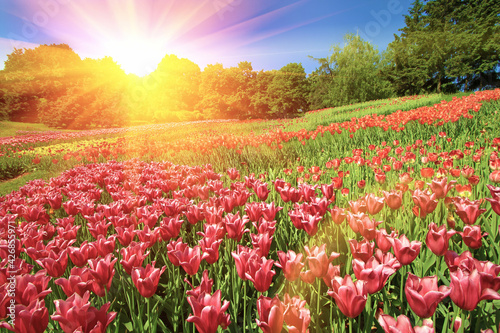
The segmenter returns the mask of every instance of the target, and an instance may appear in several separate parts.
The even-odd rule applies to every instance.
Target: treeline
[[[500,2],[491,0],[443,0],[421,1],[416,0],[405,18],[405,26],[384,52],[380,53],[375,46],[353,34],[346,35],[344,46],[334,45],[329,56],[315,59],[319,67],[308,76],[300,63],[290,63],[279,70],[254,71],[250,62],[240,62],[237,67],[224,68],[221,64],[209,65],[202,70],[192,61],[172,55],[166,55],[154,72],[143,78],[127,74],[109,57],[97,60],[80,58],[68,45],[42,45],[34,49],[16,49],[8,56],[4,70],[0,72],[0,118],[16,121],[41,122],[53,127],[67,128],[106,127],[142,123],[221,118],[242,119],[292,117],[307,110],[330,107],[383,98],[433,92],[448,92],[473,90],[497,87],[500,81]]]

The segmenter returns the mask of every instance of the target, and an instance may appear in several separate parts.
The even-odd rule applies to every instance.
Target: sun
[[[134,36],[129,38],[109,41],[106,44],[106,54],[112,57],[114,61],[116,61],[127,74],[134,74],[142,77],[154,71],[159,63],[167,53],[166,44],[164,40],[138,36]]]

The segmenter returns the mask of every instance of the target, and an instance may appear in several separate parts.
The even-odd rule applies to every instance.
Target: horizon
[[[404,17],[410,5],[410,0],[393,0],[378,2],[368,0],[352,3],[306,0],[300,0],[292,2],[278,1],[271,4],[258,0],[248,4],[241,0],[187,1],[181,4],[169,1],[158,4],[151,0],[143,1],[141,6],[134,0],[119,1],[114,0],[81,2],[76,0],[20,0],[15,3],[2,3],[0,9],[0,71],[4,69],[4,61],[15,48],[31,48],[44,44],[67,44],[82,58],[102,58],[109,55],[128,74],[134,74],[142,77],[154,71],[161,60],[169,53],[196,63],[202,71],[209,64],[221,63],[225,68],[235,66],[242,61],[250,61],[254,70],[277,70],[292,62],[301,63],[307,74],[311,74],[319,65],[308,56],[319,58],[329,56],[332,45],[343,44],[343,37],[348,33],[356,33],[382,51],[404,25]]]

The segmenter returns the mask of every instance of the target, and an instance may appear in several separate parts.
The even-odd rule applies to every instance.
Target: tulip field
[[[0,330],[19,332],[266,332],[500,332],[500,88],[455,96],[427,95],[372,102],[338,108],[311,111],[295,119],[235,121],[218,120],[72,132],[55,131],[27,132],[0,139],[0,188],[35,173],[43,178],[30,180],[0,197]]]

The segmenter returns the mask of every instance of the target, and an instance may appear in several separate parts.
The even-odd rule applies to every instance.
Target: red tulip
[[[496,171],[491,172],[489,176],[489,180],[494,183],[500,183],[500,170],[496,170]],[[498,159],[499,163],[496,164],[500,164],[500,159]]]
[[[161,237],[161,240],[165,241],[169,241],[171,239],[178,237],[183,223],[183,219],[180,219],[179,215],[172,217],[164,217],[160,223],[160,226],[154,230],[158,237]]]
[[[410,273],[409,274],[405,288],[405,293],[408,303],[415,314],[422,318],[428,318],[433,315],[439,303],[445,298],[449,296],[451,292],[451,288],[446,286],[440,286],[438,289],[437,280],[437,276],[427,277],[420,278]]]
[[[137,267],[133,269],[131,274],[132,280],[141,295],[146,298],[152,297],[156,292],[159,281],[161,275],[165,270],[167,266],[163,266],[160,270],[159,268],[154,268],[155,262],[154,260],[152,263],[147,265],[145,268],[141,267]]]
[[[230,304],[228,301],[224,301],[221,307],[221,291],[218,290],[212,295],[203,291],[198,297],[190,296],[187,299],[194,313],[188,317],[186,321],[194,323],[198,332],[203,333],[215,333],[220,325],[224,330],[231,323],[229,314],[223,314],[228,308]]]
[[[220,228],[224,229],[223,225],[221,224],[212,225],[208,224],[204,224],[205,233],[197,232],[198,235],[203,236],[203,239],[198,241],[202,251],[203,251],[202,260],[204,259],[207,263],[212,264],[216,262],[219,258],[219,248],[223,238],[219,238],[220,234]],[[225,230],[222,231],[225,233]]]
[[[384,314],[382,311],[378,311],[376,317],[377,320],[384,331],[386,333],[434,333],[433,323],[429,320],[424,320],[423,323],[424,326],[418,327],[412,327],[411,323],[408,317],[404,315],[399,315],[396,321],[392,316]]]
[[[235,260],[238,276],[243,280],[247,280],[246,273],[248,269],[248,261],[258,256],[257,250],[239,245],[237,247],[237,252],[233,251],[231,254]]]
[[[88,291],[93,291],[94,279],[88,268],[72,267],[70,275],[68,279],[64,278],[60,278],[55,281],[55,284],[60,286],[65,294],[69,297],[75,293],[83,297],[84,294]]]
[[[358,280],[354,283],[352,280],[350,275],[346,275],[343,280],[339,277],[337,277],[332,280],[332,289],[327,292],[330,296],[334,298],[337,305],[343,314],[351,318],[357,317],[363,310],[366,304],[367,296],[366,281]]]
[[[284,320],[288,330],[288,332],[297,333],[305,333],[309,332],[308,327],[310,323],[310,313],[309,309],[305,308],[306,302],[305,300],[301,300],[298,295],[292,298],[286,293],[284,296],[283,304],[285,308],[284,316]]]
[[[334,223],[339,225],[345,220],[346,216],[344,209],[334,206],[330,211],[331,217]]]
[[[471,225],[475,223],[480,215],[486,211],[486,209],[479,209],[482,201],[478,200],[472,201],[466,198],[461,197],[457,197],[453,199],[453,203],[456,209],[456,213],[465,224]]]
[[[133,240],[135,236],[135,224],[134,226],[133,224],[128,227],[115,227],[115,230],[117,235],[116,237],[119,242],[122,246],[127,247]]]
[[[112,260],[113,256],[112,254],[108,254],[104,259],[100,258],[99,259],[89,260],[90,272],[94,278],[93,290],[95,294],[101,297],[105,296],[105,289],[109,292],[115,272],[114,265],[118,259],[116,258]]]
[[[56,309],[55,314],[51,316],[51,320],[58,321],[61,328],[64,332],[74,332],[78,329],[84,333],[104,333],[108,325],[113,321],[116,316],[116,312],[107,313],[110,306],[109,302],[103,305],[99,311],[88,302],[90,295],[88,292],[82,297],[75,293],[65,301],[61,300],[56,300],[54,301]]]
[[[480,275],[475,268],[471,273],[459,268],[454,272],[450,272],[451,281],[450,286],[452,288],[450,297],[455,304],[464,310],[471,311],[475,309],[478,303],[482,300],[496,300],[500,299],[500,295],[495,291],[491,289],[482,287]]]
[[[459,232],[460,236],[461,235],[464,242],[469,248],[476,249],[480,248],[482,245],[482,237],[484,237],[488,235],[488,233],[485,233],[481,234],[481,228],[479,225],[475,225],[471,226],[470,225],[466,225],[463,230],[463,232]]]
[[[383,209],[384,205],[384,198],[382,197],[377,197],[372,193],[370,193],[366,195],[365,199],[367,207],[368,213],[371,215],[375,215]]]
[[[14,325],[11,326],[7,321],[0,322],[0,327],[2,327],[13,332],[20,333],[44,333],[48,325],[49,317],[48,309],[46,308],[43,300],[34,299],[29,305],[16,304],[14,308],[14,316],[13,321]]]
[[[424,178],[431,178],[434,174],[434,169],[432,168],[422,168],[421,171],[421,176]]]
[[[228,237],[237,241],[240,242],[243,234],[250,231],[249,229],[245,229],[246,224],[249,220],[246,215],[240,218],[239,213],[233,214],[229,213],[224,217],[223,222],[224,222]]]
[[[147,245],[143,243],[137,243],[133,242],[127,247],[121,249],[120,253],[122,257],[120,263],[124,269],[127,274],[131,275],[132,269],[135,267],[141,267],[145,258],[149,255],[149,251],[145,253],[144,252],[147,247]]]
[[[438,228],[436,224],[433,221],[429,226],[429,230],[426,237],[426,244],[429,249],[435,254],[439,256],[443,256],[447,252],[449,244],[449,239],[457,232],[454,230],[447,231],[445,226],[443,225]]]
[[[267,256],[269,253],[273,238],[268,231],[264,233],[255,234],[251,234],[251,239],[253,248],[257,250],[260,256]]]
[[[454,184],[456,184],[456,180],[453,180],[448,183],[448,179],[445,177],[440,179],[436,178],[435,177],[429,185],[432,191],[436,196],[436,199],[440,199],[445,198],[448,192],[452,189]]]
[[[421,242],[417,241],[412,241],[411,243],[405,235],[401,235],[399,238],[389,239],[392,245],[395,255],[399,262],[403,265],[407,265],[411,263],[418,255],[420,251],[421,247]]]
[[[299,276],[301,271],[304,266],[304,263],[302,263],[302,258],[303,256],[301,252],[297,255],[294,251],[290,250],[286,253],[282,251],[277,251],[279,262],[275,264],[277,267],[281,268],[285,277],[289,281],[295,281]]]
[[[393,210],[399,209],[401,207],[402,203],[402,192],[400,191],[394,191],[394,190],[390,192],[382,191],[383,194],[385,199],[385,203]]]
[[[68,259],[67,251],[65,250],[58,253],[52,251],[48,252],[48,257],[37,260],[36,261],[39,265],[43,267],[47,272],[47,274],[53,277],[59,277],[63,275],[67,267]]]
[[[264,219],[266,219],[268,221],[272,221],[274,220],[277,213],[278,212],[283,209],[283,207],[275,206],[274,202],[272,202],[269,204],[263,203],[262,208],[262,212]]]
[[[257,291],[264,292],[268,290],[272,282],[272,278],[275,274],[275,271],[272,270],[272,267],[275,261],[261,257],[259,258],[255,256],[250,258],[247,264],[247,270],[245,274],[246,278],[252,282],[254,286]]]
[[[392,247],[392,246],[391,242],[387,239],[397,237],[396,231],[392,231],[391,234],[387,234],[387,231],[384,229],[377,229],[376,232],[375,239],[376,245],[377,243],[378,248],[384,252],[388,252]]]
[[[260,202],[250,202],[245,205],[245,211],[250,221],[255,222],[257,222],[261,218],[263,213],[262,210],[262,206]]]
[[[308,246],[303,246],[308,256],[307,257],[309,267],[312,273],[315,277],[322,278],[328,273],[329,263],[340,256],[340,254],[333,252],[328,256],[326,253],[326,244],[324,244],[319,247],[315,246],[310,249]]]
[[[435,200],[435,194],[431,195],[425,191],[417,190],[414,191],[412,198],[415,204],[414,211],[415,215],[420,217],[420,218],[424,219],[428,214],[433,212],[437,206],[437,200]]]
[[[259,328],[265,333],[281,333],[283,327],[284,319],[284,314],[285,308],[280,300],[277,295],[273,298],[265,297],[261,295],[257,301],[257,311],[259,315],[259,319],[256,319],[256,322]]]
[[[362,240],[364,241],[358,242],[355,240],[349,240],[350,249],[354,259],[359,259],[365,262],[367,262],[369,258],[373,255],[375,244],[375,243],[367,241],[366,239]]]
[[[382,264],[391,267],[395,270],[399,270],[400,267],[401,269],[401,264],[393,254],[389,252],[385,253],[383,253],[380,249],[376,249],[375,252],[374,256],[380,264]]]
[[[264,201],[267,199],[268,195],[270,192],[268,188],[267,187],[267,183],[263,183],[259,181],[255,183],[254,184],[253,188],[259,200]]]
[[[212,291],[213,283],[213,279],[209,279],[208,274],[208,270],[205,270],[203,273],[200,285],[196,287],[194,287],[191,283],[191,282],[186,279],[183,280],[190,285],[192,289],[187,291],[186,290],[186,295],[195,297],[197,299],[202,293],[206,293],[210,294]]]
[[[390,266],[382,264],[374,257],[371,257],[366,263],[358,259],[353,259],[353,270],[357,279],[366,281],[366,289],[369,294],[375,293],[381,290],[384,286],[389,277],[397,271]]]

